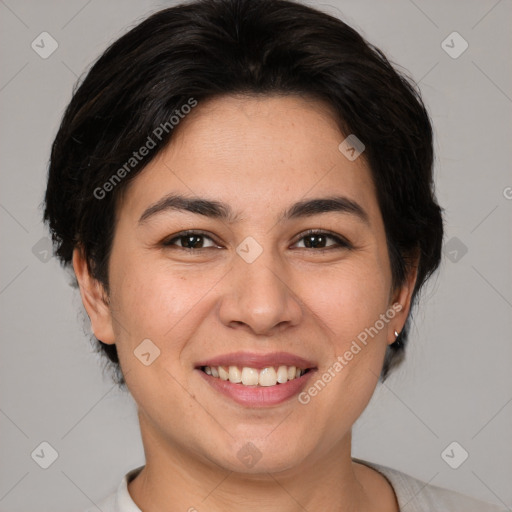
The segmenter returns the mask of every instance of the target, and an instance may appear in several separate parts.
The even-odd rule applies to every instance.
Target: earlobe
[[[393,309],[398,312],[395,316],[390,330],[388,344],[394,343],[405,325],[411,306],[412,296],[416,283],[417,278],[418,260],[416,260],[414,265],[409,268],[409,272],[405,281],[399,289],[397,290],[393,299]]]
[[[82,249],[80,247],[76,247],[73,252],[73,257],[72,261],[75,274],[79,285],[82,302],[91,322],[91,328],[96,338],[107,344],[115,344],[115,338],[112,326],[112,317],[106,293],[102,284],[90,274]]]

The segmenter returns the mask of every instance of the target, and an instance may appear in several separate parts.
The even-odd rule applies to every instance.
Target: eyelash
[[[299,249],[309,249],[318,252],[325,252],[337,249],[352,249],[353,247],[347,240],[340,236],[332,234],[328,231],[315,229],[311,229],[301,233],[295,243],[296,243],[309,236],[316,235],[322,235],[335,241],[337,245],[319,249],[304,247]],[[205,237],[216,243],[214,239],[205,232],[193,230],[187,230],[176,235],[171,238],[164,241],[162,245],[167,248],[171,247],[191,252],[196,252],[214,248],[212,247],[206,247],[193,249],[185,247],[176,246],[172,243],[181,238],[192,235]]]

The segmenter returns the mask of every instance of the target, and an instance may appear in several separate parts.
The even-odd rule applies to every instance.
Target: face
[[[346,449],[352,426],[367,404],[377,383],[387,345],[395,341],[394,330],[401,331],[407,315],[413,278],[399,289],[393,289],[384,226],[370,172],[362,157],[350,161],[337,147],[345,139],[325,104],[293,96],[285,97],[222,97],[200,103],[180,124],[171,143],[131,182],[118,206],[116,227],[109,267],[110,302],[102,301],[97,285],[88,279],[78,253],[73,260],[95,336],[106,343],[116,343],[126,383],[138,406],[143,436],[172,452],[188,454],[206,464],[240,472],[280,471],[300,468]],[[308,371],[297,378],[297,368]]]

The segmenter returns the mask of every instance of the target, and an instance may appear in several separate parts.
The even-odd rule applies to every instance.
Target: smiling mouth
[[[294,366],[288,366],[284,365],[276,366],[269,366],[259,369],[243,366],[245,367],[232,366],[202,366],[198,368],[208,375],[215,378],[244,386],[259,387],[268,387],[286,383],[286,382],[297,379],[312,370],[312,368],[301,368]]]

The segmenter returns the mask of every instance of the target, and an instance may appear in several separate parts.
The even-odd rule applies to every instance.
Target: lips
[[[290,399],[301,391],[314,373],[317,368],[314,362],[296,355],[284,352],[278,352],[263,354],[244,352],[235,352],[237,353],[226,354],[198,362],[195,367],[204,381],[215,391],[227,397],[241,405],[251,407],[265,407],[278,405]],[[288,379],[280,379],[276,383],[275,378],[261,382],[261,374],[268,370],[272,373],[276,367],[279,374],[285,366],[288,370],[293,369],[296,374]],[[230,381],[235,368],[242,369],[240,380]],[[229,369],[229,375],[215,375],[211,373],[222,368]],[[251,380],[259,370],[260,376],[259,385]],[[249,372],[249,382],[243,383],[245,377],[243,372]]]

